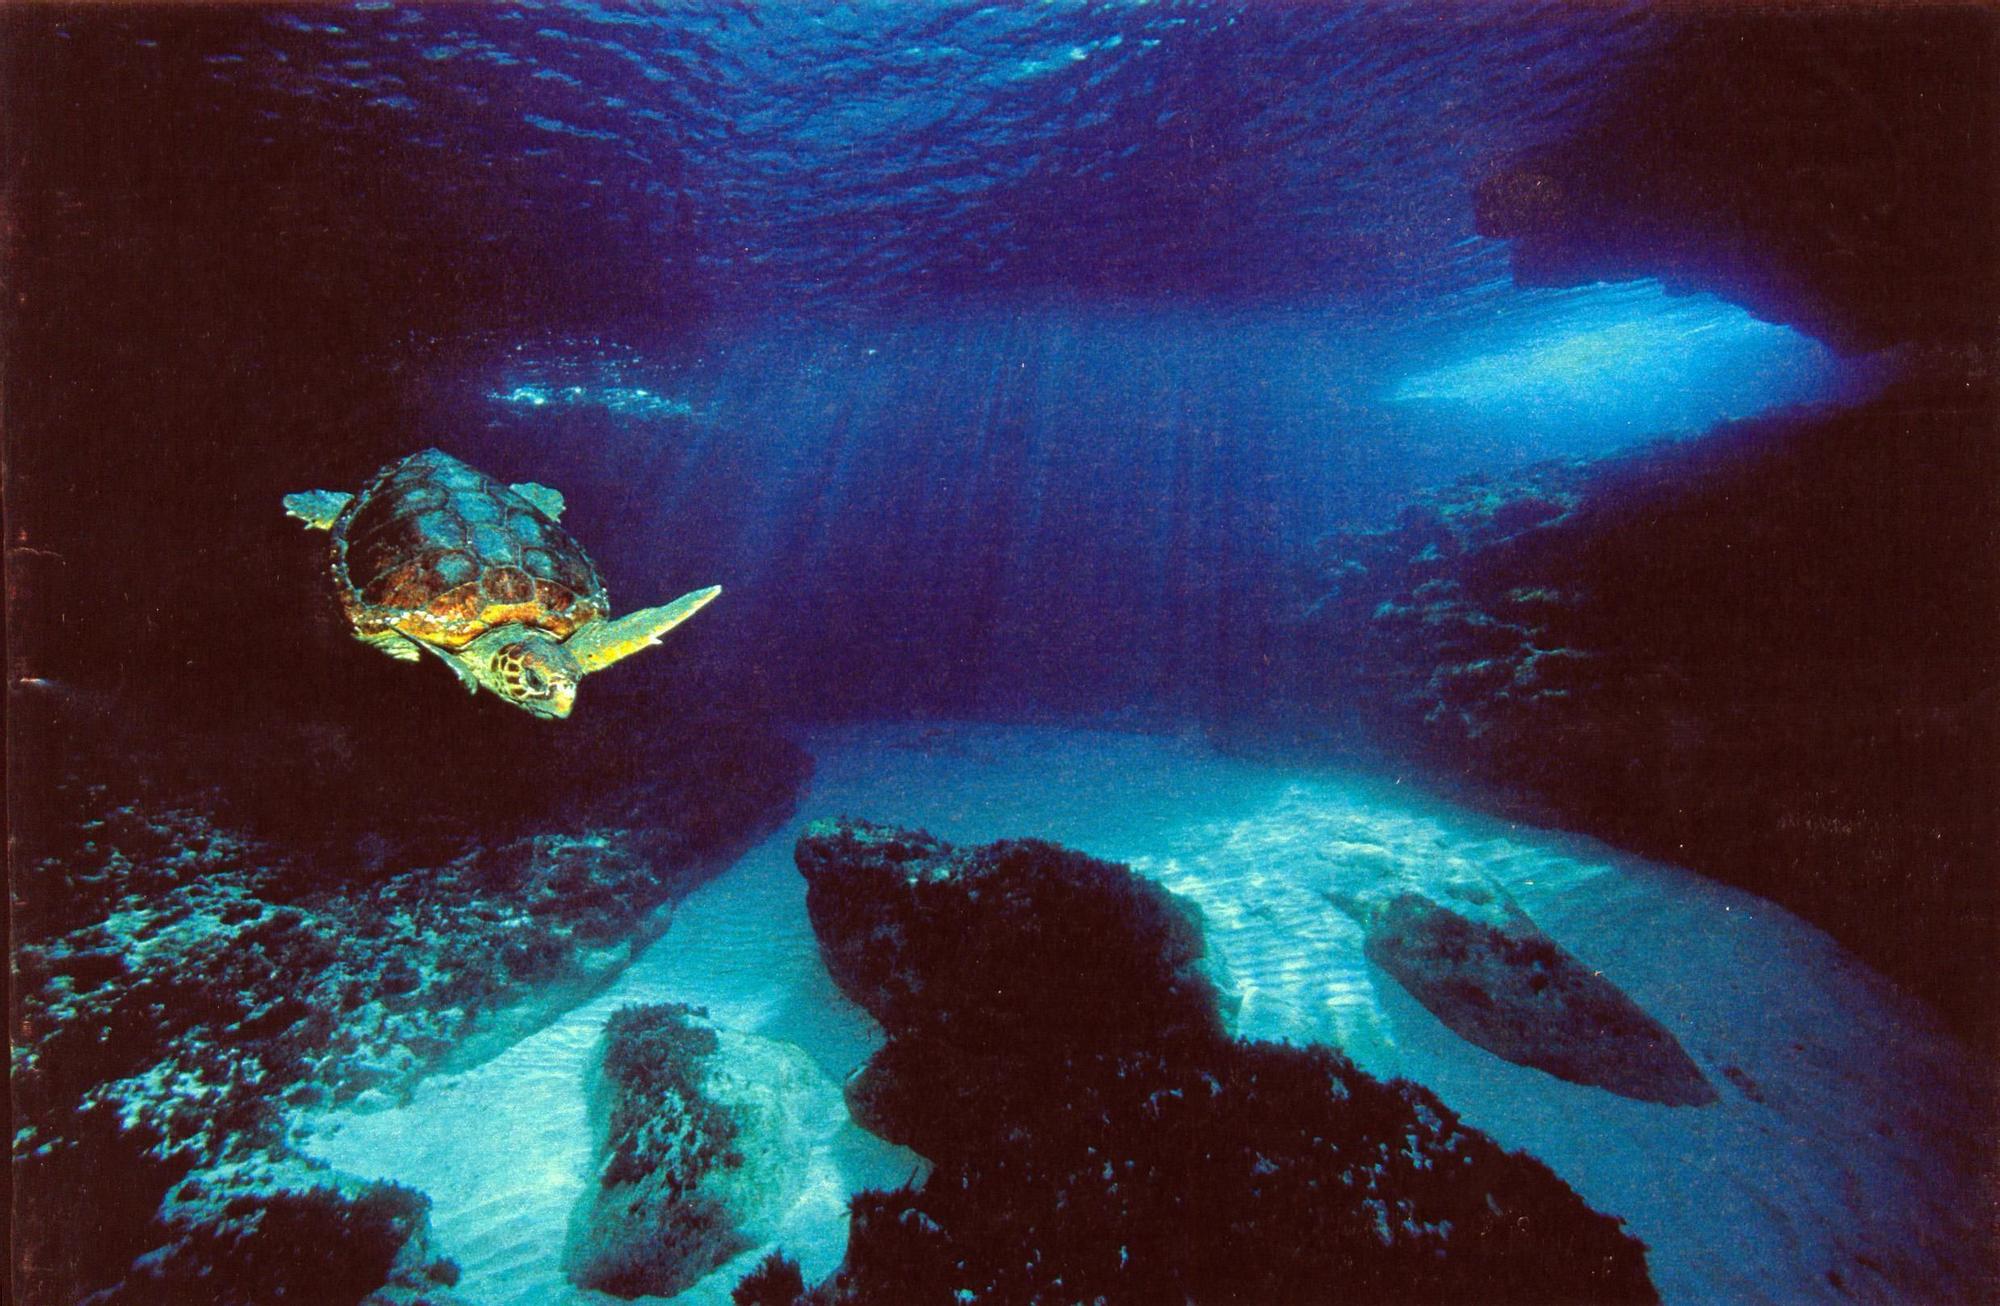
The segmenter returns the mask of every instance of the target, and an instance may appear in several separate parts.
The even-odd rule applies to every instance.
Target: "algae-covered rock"
[[[1516,909],[1498,924],[1473,919],[1416,892],[1403,892],[1355,913],[1365,927],[1367,954],[1455,1033],[1505,1059],[1539,1069],[1562,1079],[1669,1106],[1701,1106],[1717,1102],[1718,1095],[1672,1034],[1608,979],[1582,964]]]
[[[924,1154],[935,1167],[920,1186],[857,1196],[846,1262],[804,1299],[817,1303],[953,1301],[1535,1302],[1654,1300],[1641,1246],[1531,1157],[1504,1152],[1418,1085],[1372,1079],[1336,1050],[1234,1041],[1222,1034],[1211,989],[1195,981],[1202,948],[1198,917],[1163,890],[1119,866],[1034,840],[957,849],[925,834],[847,821],[814,825],[796,850],[824,954],[843,987],[882,1019],[889,1038],[847,1088],[858,1121]]]
[[[738,1282],[731,1295],[732,1306],[789,1306],[805,1294],[806,1287],[799,1264],[779,1251],[773,1251],[748,1275]]]
[[[1195,906],[1118,867],[1044,841],[1017,839],[959,851],[930,835],[862,822],[816,822],[797,846],[796,861],[807,882],[807,909],[829,970],[843,991],[891,1030],[923,1026],[955,1046],[988,1050],[1029,1040],[1079,1043],[1138,1042],[1179,1033],[1219,1031],[1212,986],[1197,968],[1205,949]]]
[[[677,1004],[622,1008],[607,1023],[602,1064],[592,1083],[593,1107],[601,1134],[599,1180],[573,1224],[565,1269],[579,1285],[625,1297],[678,1293],[731,1258],[769,1239],[780,1219],[818,1178],[807,1158],[819,1138],[839,1125],[838,1093],[797,1047],[714,1027],[703,1010]]]
[[[572,1237],[567,1271],[578,1284],[624,1297],[674,1294],[750,1244],[737,1231],[720,1198],[703,1186],[710,1173],[742,1165],[742,1155],[733,1148],[740,1129],[733,1114],[701,1092],[707,1061],[719,1047],[717,1036],[694,1009],[678,1005],[623,1008],[608,1021],[600,1075],[593,1087],[594,1112],[603,1119],[602,1166],[580,1233]]]
[[[154,1229],[163,1241],[135,1260],[120,1282],[88,1299],[98,1306],[150,1306],[154,1303],[198,1301],[223,1306],[261,1306],[270,1302],[368,1303],[372,1306],[467,1306],[450,1291],[459,1276],[456,1264],[434,1253],[429,1238],[427,1197],[396,1185],[361,1181],[289,1162],[252,1161],[223,1165],[180,1183],[163,1203]]]
[[[11,881],[15,1002],[12,1064],[17,1292],[25,1301],[75,1301],[122,1281],[134,1258],[161,1244],[155,1217],[163,1197],[190,1174],[212,1184],[215,1167],[288,1157],[287,1115],[320,1106],[390,1106],[428,1072],[518,1038],[605,982],[665,926],[672,903],[763,822],[777,820],[804,768],[795,748],[754,731],[663,771],[616,776],[591,806],[560,818],[519,814],[487,825],[484,810],[440,807],[416,823],[388,818],[387,807],[424,804],[424,792],[334,810],[373,813],[380,822],[314,832],[262,820],[182,765],[168,741],[110,700],[52,690],[15,704],[18,737],[43,783],[18,805]],[[197,1252],[265,1257],[226,1228],[212,1237],[190,1235],[178,1265]],[[399,758],[375,779],[393,789],[407,775]],[[372,759],[337,760],[358,786]]]

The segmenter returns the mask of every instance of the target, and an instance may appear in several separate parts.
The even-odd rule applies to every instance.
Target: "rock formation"
[[[819,1123],[839,1117],[837,1091],[796,1047],[715,1027],[704,1010],[673,1004],[622,1008],[607,1022],[602,1063],[591,1085],[602,1158],[597,1182],[575,1222],[565,1261],[571,1277],[582,1286],[624,1297],[674,1295],[736,1255],[768,1239],[777,1219],[818,1177],[804,1159]]]
[[[1365,927],[1367,954],[1455,1033],[1507,1060],[1539,1069],[1562,1079],[1669,1106],[1703,1106],[1719,1100],[1717,1094],[1671,1033],[1602,974],[1592,971],[1543,932],[1515,905],[1502,901],[1498,909],[1461,912],[1422,893],[1405,891],[1368,900],[1343,899],[1338,903]]]
[[[1525,285],[1567,285],[1647,277],[1711,292],[1852,351],[1908,342],[1991,342],[1994,304],[2000,297],[2000,53],[2000,24],[1985,6],[1693,6],[1676,15],[1676,34],[1629,73],[1582,130],[1497,164],[1476,187],[1476,216],[1481,234],[1511,240],[1516,280]]]
[[[1365,738],[1446,781],[1467,781],[1504,807],[1711,874],[1778,900],[1932,1001],[1967,1035],[1991,1036],[1990,963],[1996,904],[1996,834],[1990,788],[1971,779],[2000,771],[1993,682],[2000,669],[2000,628],[1991,619],[2000,576],[1991,380],[1952,371],[1917,375],[1853,411],[1792,413],[1724,425],[1700,438],[1453,485],[1410,507],[1392,527],[1328,536],[1312,563],[1296,629],[1294,707],[1350,739]]]
[[[688,751],[650,774],[594,770],[604,785],[560,820],[542,807],[506,812],[510,780],[482,798],[452,775],[431,783],[409,758],[306,749],[299,735],[203,736],[202,746],[232,746],[186,763],[182,745],[126,722],[107,703],[15,695],[12,740],[46,784],[17,810],[13,867],[15,1240],[32,1300],[75,1300],[121,1281],[132,1259],[180,1238],[155,1215],[180,1180],[289,1156],[284,1117],[301,1108],[390,1105],[426,1073],[518,1038],[608,980],[665,925],[671,904],[786,808],[804,770],[802,754],[757,729],[681,741]],[[300,1227],[348,1219],[317,1199],[299,1199]],[[230,784],[278,753],[282,778]],[[228,1250],[243,1240],[226,1229],[199,1245]],[[244,1251],[259,1275],[268,1250]],[[326,784],[300,781],[316,768]]]
[[[1348,1301],[1653,1300],[1641,1247],[1532,1158],[1504,1152],[1415,1084],[1376,1082],[1332,1049],[1236,1042],[1223,1034],[1205,978],[1198,916],[1188,905],[1124,868],[1033,839],[957,850],[923,833],[848,822],[815,824],[796,849],[814,926],[837,982],[882,1022],[890,1039],[848,1087],[858,1120],[924,1154],[935,1167],[922,1185],[857,1197],[847,1261],[805,1301],[951,1300],[1290,1301],[1337,1295]],[[743,1299],[769,1301],[767,1275]]]

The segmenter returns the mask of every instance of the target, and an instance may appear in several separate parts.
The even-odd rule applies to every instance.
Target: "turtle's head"
[[[501,642],[475,666],[475,673],[484,685],[518,707],[546,720],[569,717],[583,670],[569,650],[550,636],[533,630]]]

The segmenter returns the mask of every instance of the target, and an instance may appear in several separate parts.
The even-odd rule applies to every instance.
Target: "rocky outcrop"
[[[1503,1058],[1570,1081],[1669,1106],[1703,1106],[1715,1103],[1719,1096],[1674,1037],[1612,982],[1579,962],[1509,902],[1478,919],[1413,891],[1368,901],[1349,899],[1339,903],[1364,926],[1366,954],[1454,1032]]]
[[[837,1090],[796,1046],[715,1027],[703,1009],[675,1004],[621,1008],[607,1023],[601,1067],[593,1077],[592,1095],[600,1142],[599,1182],[580,1209],[565,1257],[567,1273],[582,1286],[624,1297],[675,1295],[732,1257],[769,1239],[780,1217],[823,1175],[816,1174],[806,1155],[840,1114]]]
[[[1059,1039],[1074,1045],[1145,1043],[1217,1035],[1213,988],[1197,968],[1204,949],[1197,911],[1189,903],[1113,865],[1037,839],[1008,841],[959,852],[927,833],[854,822],[818,822],[798,844],[796,858],[807,885],[807,909],[829,971],[843,992],[892,1030],[922,1030],[960,1048],[990,1050]]]
[[[284,1117],[296,1108],[390,1105],[426,1073],[521,1035],[609,980],[666,922],[672,902],[764,824],[781,818],[805,766],[792,746],[752,730],[724,736],[653,775],[595,773],[607,782],[565,825],[544,812],[485,820],[484,804],[423,806],[460,782],[370,797],[368,754],[293,757],[290,774],[317,765],[338,777],[326,806],[369,821],[343,827],[312,807],[325,790],[295,789],[296,816],[250,809],[209,787],[217,771],[250,766],[259,741],[240,739],[238,756],[180,769],[173,741],[114,726],[116,712],[16,694],[11,728],[44,786],[17,807],[12,888],[16,1235],[25,1301],[71,1301],[118,1281],[131,1261],[168,1237],[154,1215],[176,1182],[224,1166],[288,1156]],[[387,777],[421,774],[399,759],[382,764]]]
[[[1205,978],[1198,915],[1186,904],[1121,867],[1031,839],[957,850],[926,834],[844,821],[814,825],[796,849],[815,929],[835,979],[885,1025],[889,1040],[848,1087],[858,1120],[924,1154],[935,1167],[922,1185],[855,1199],[848,1257],[838,1273],[806,1295],[814,1303],[947,1300],[1282,1301],[1318,1299],[1336,1285],[1344,1301],[1652,1300],[1641,1247],[1532,1158],[1504,1152],[1416,1085],[1374,1081],[1332,1049],[1238,1042],[1225,1037]],[[767,1274],[742,1299],[769,1302]]]
[[[470,1306],[451,1291],[459,1276],[456,1264],[431,1252],[429,1242],[427,1197],[395,1185],[358,1182],[291,1163],[248,1162],[229,1165],[181,1183],[162,1206],[158,1223],[169,1239],[136,1261],[121,1283],[90,1301],[107,1306],[147,1306],[151,1303],[189,1301],[252,1304],[285,1301],[367,1303],[371,1306]]]
[[[1296,631],[1293,707],[1348,741],[1366,740],[1445,782],[1466,782],[1503,808],[1694,868],[1780,901],[1931,1000],[1968,1035],[1991,1037],[1990,972],[2000,838],[1989,796],[1966,778],[2000,770],[1994,686],[2000,667],[1991,596],[2000,590],[1992,386],[1960,372],[1912,377],[1861,408],[1729,423],[1696,440],[1656,445],[1591,463],[1561,461],[1447,488],[1414,505],[1391,527],[1328,536],[1313,562]]]
[[[703,1012],[678,1005],[622,1008],[607,1023],[603,1056],[593,1095],[602,1131],[600,1179],[569,1252],[568,1273],[579,1285],[623,1297],[675,1295],[726,1259],[749,1247],[713,1180],[743,1167],[744,1155],[735,1145],[742,1128],[734,1113],[702,1092],[707,1062],[720,1045]]]

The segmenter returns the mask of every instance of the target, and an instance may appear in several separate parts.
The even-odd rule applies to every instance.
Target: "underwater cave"
[[[2000,753],[2000,19],[1983,6],[1327,3],[358,3],[32,7],[2,10],[14,1301],[741,1302],[1979,1300],[2000,1293],[1993,1229]]]

